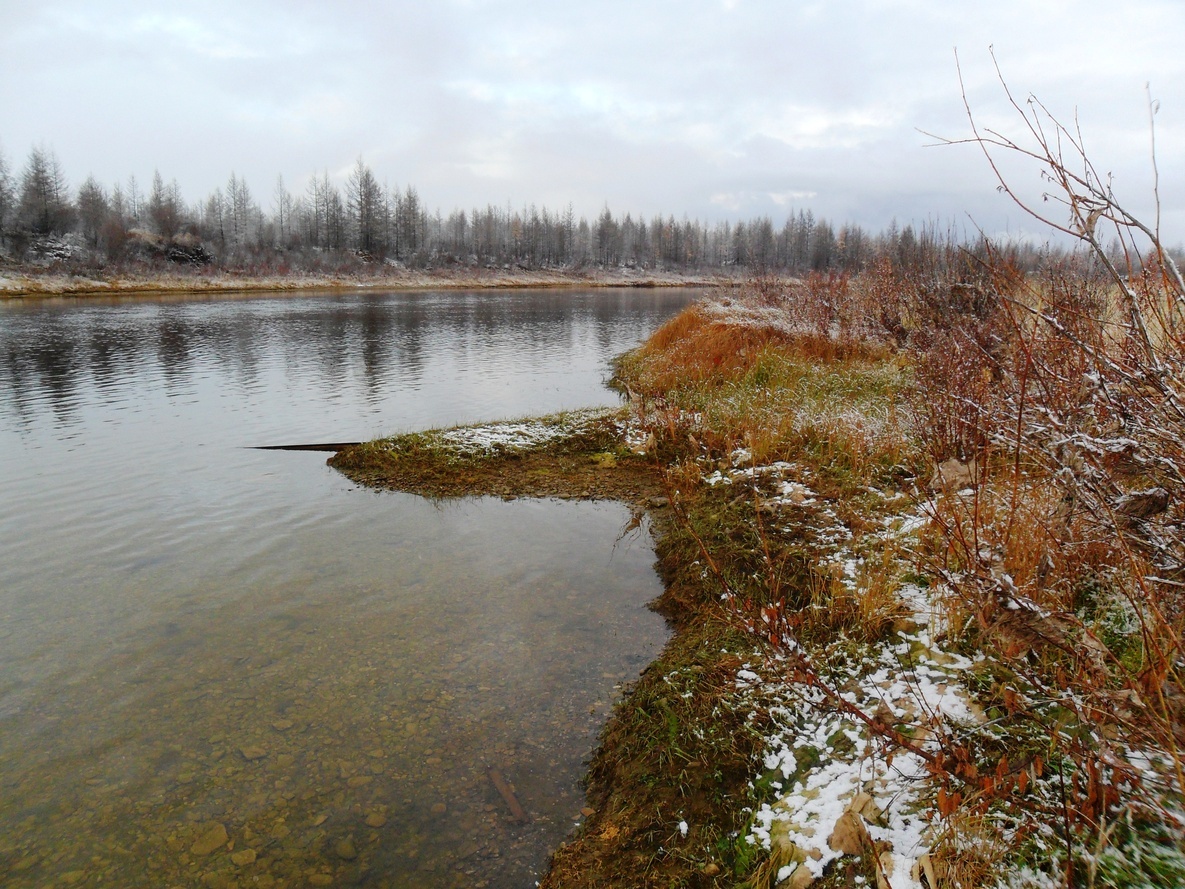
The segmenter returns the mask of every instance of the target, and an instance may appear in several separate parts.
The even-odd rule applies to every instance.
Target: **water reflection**
[[[529,371],[531,360],[566,343],[577,351],[603,355],[620,344],[623,328],[633,330],[687,302],[687,292],[611,292],[578,295],[545,291],[526,295],[478,293],[359,295],[336,298],[233,300],[153,304],[90,300],[69,305],[59,301],[4,306],[0,334],[0,389],[11,413],[27,417],[33,402],[48,402],[64,423],[78,408],[70,392],[86,378],[106,387],[124,375],[144,373],[144,361],[166,386],[178,386],[211,359],[240,389],[251,390],[265,370],[279,364],[303,384],[323,390],[344,384],[356,372],[370,399],[388,397],[391,385],[421,388],[426,373],[450,361],[466,367],[471,361],[505,363],[508,349],[525,362],[518,370]]]
[[[611,402],[601,383],[609,357],[633,344],[693,295],[635,292],[380,295],[0,304],[0,737],[0,883],[13,886],[104,882],[110,885],[525,885],[579,815],[581,764],[618,686],[651,658],[665,631],[643,605],[659,592],[647,548],[614,543],[629,513],[618,505],[482,500],[441,508],[416,498],[359,490],[324,466],[323,455],[259,453],[244,444],[359,438],[388,431]],[[504,773],[533,819],[518,825],[489,779],[488,766]]]

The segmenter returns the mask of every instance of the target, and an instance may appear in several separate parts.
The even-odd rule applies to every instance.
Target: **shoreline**
[[[621,499],[634,509],[633,528],[649,515],[663,591],[653,607],[671,622],[672,638],[615,707],[589,765],[587,821],[555,851],[541,889],[740,886],[755,889],[889,885],[902,889],[971,884],[1061,886],[1084,862],[1148,860],[1141,872],[1185,875],[1181,762],[1176,753],[1181,713],[1146,707],[1136,671],[1157,667],[1145,647],[1158,599],[1136,600],[1111,560],[1074,550],[1064,539],[1008,538],[1014,520],[1039,524],[1057,507],[1058,477],[1038,476],[1019,452],[939,462],[933,446],[965,399],[949,362],[926,335],[933,317],[924,298],[893,278],[859,281],[838,327],[818,329],[836,294],[801,287],[722,294],[685,309],[614,365],[630,404],[586,422],[545,418],[396,436],[343,452],[331,462],[360,481],[440,498],[485,495]],[[988,557],[960,552],[958,532],[973,522],[1008,583],[1024,583],[1001,600],[987,573],[960,573]],[[1116,547],[1137,530],[1145,544],[1167,526],[1167,487],[1116,500],[1119,510],[1143,496],[1155,525],[1120,526]],[[1108,848],[1095,847],[1098,818],[1127,806],[1141,813]],[[911,316],[904,343],[885,320],[885,287],[894,287]],[[1134,709],[1106,710],[1076,699],[1121,684]],[[1099,541],[1100,526],[1084,511],[1066,539]],[[1113,801],[1099,811],[1096,779],[1104,765],[1126,776],[1103,786]],[[973,379],[1027,372],[999,360],[982,364]],[[609,481],[619,473],[649,478],[650,493]],[[1165,624],[1158,644],[1177,644],[1178,630]],[[1071,801],[1077,825],[1058,840]]]
[[[722,885],[733,873],[730,855],[660,860],[653,834],[657,820],[669,821],[676,809],[695,821],[697,835],[706,830],[719,838],[736,837],[748,817],[738,802],[749,798],[752,763],[759,758],[762,739],[744,705],[726,712],[716,707],[742,662],[735,652],[749,647],[744,635],[721,614],[717,602],[685,577],[692,566],[678,542],[678,506],[672,503],[662,452],[631,423],[629,407],[582,410],[520,421],[503,421],[399,435],[343,448],[326,462],[355,483],[442,500],[478,497],[617,500],[633,511],[632,528],[648,523],[663,591],[649,606],[665,618],[672,634],[660,653],[624,690],[602,730],[586,776],[587,809],[578,829],[557,847],[538,886],[549,889],[658,884],[637,882],[638,872],[652,868],[676,885]],[[656,716],[665,728],[653,732]]]
[[[691,274],[623,269],[611,270],[515,270],[385,269],[373,274],[257,274],[226,272],[209,275],[135,273],[110,275],[26,270],[0,272],[0,299],[30,299],[65,296],[82,297],[127,296],[158,294],[274,294],[315,291],[424,290],[571,288],[653,288],[737,286],[743,278],[716,274]]]

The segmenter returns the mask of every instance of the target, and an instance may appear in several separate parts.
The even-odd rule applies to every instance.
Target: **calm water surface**
[[[362,439],[399,431],[615,402],[603,385],[610,357],[630,347],[696,295],[689,291],[605,290],[0,302],[0,883],[14,887],[59,885],[261,886],[529,886],[580,815],[582,765],[621,683],[634,677],[666,639],[663,623],[644,606],[660,592],[647,539],[618,537],[630,514],[622,504],[475,499],[439,506],[412,496],[360,490],[324,465],[325,454],[250,450],[251,445]],[[518,824],[490,779],[491,768],[509,780],[532,820]]]

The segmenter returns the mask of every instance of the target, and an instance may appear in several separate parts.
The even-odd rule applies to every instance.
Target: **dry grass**
[[[660,454],[678,464],[669,483],[683,493],[742,449],[750,466],[786,461],[808,468],[812,486],[830,497],[848,529],[875,523],[876,510],[862,491],[908,484],[933,518],[914,563],[943,607],[938,630],[984,662],[981,697],[994,729],[980,737],[936,730],[945,754],[933,768],[945,831],[930,864],[942,872],[941,886],[979,885],[1021,855],[1026,865],[1076,885],[1097,861],[1113,813],[1137,798],[1147,811],[1140,823],[1176,823],[1184,793],[1185,708],[1185,547],[1179,531],[1185,524],[1185,325],[1162,287],[1144,278],[1134,290],[1147,318],[1154,356],[1131,333],[1131,296],[1080,265],[1052,266],[1039,275],[1023,275],[988,250],[930,275],[906,274],[884,262],[864,278],[780,284],[768,281],[675,318],[620,366],[635,391],[635,414],[657,432]],[[732,598],[735,618],[775,647],[790,636],[805,643],[841,634],[862,642],[882,638],[902,612],[898,600],[904,554],[883,538],[853,573],[828,562],[828,547],[765,519],[759,504],[770,492],[755,484],[749,492],[686,499],[688,544]],[[958,489],[925,485],[936,465],[950,459],[973,462]],[[1176,870],[1160,836],[1148,854]],[[1011,770],[1018,757],[1030,763],[1031,780]],[[1155,778],[1138,763],[1162,755]],[[1116,854],[1145,841],[1134,829]]]

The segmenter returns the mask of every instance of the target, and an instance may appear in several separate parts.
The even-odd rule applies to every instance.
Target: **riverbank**
[[[623,539],[648,527],[655,543],[666,591],[652,606],[669,620],[675,634],[660,656],[628,688],[590,765],[587,806],[579,837],[558,851],[543,886],[602,886],[715,884],[716,878],[732,871],[736,840],[748,817],[733,802],[748,798],[752,765],[762,751],[756,711],[735,695],[733,705],[726,703],[748,641],[699,585],[684,576],[690,565],[667,478],[661,461],[668,451],[628,408],[571,412],[547,417],[404,435],[343,449],[328,462],[360,484],[415,493],[435,499],[475,496],[616,499],[630,506],[633,518],[622,530]],[[707,853],[667,855],[662,848],[666,834],[717,850]],[[695,823],[681,834],[679,824]]]
[[[613,498],[629,504],[635,517],[623,534],[649,524],[666,590],[654,606],[673,625],[672,641],[631,687],[606,728],[589,770],[587,816],[577,836],[556,852],[544,887],[655,886],[728,886],[750,878],[770,886],[814,852],[822,868],[837,856],[827,848],[831,824],[814,844],[771,835],[768,813],[791,777],[806,779],[821,762],[823,748],[787,773],[795,724],[786,722],[787,688],[775,647],[753,618],[771,608],[807,607],[820,613],[803,627],[813,639],[838,633],[844,640],[831,654],[838,670],[852,669],[846,661],[895,629],[916,634],[919,628],[885,588],[856,602],[847,592],[845,569],[866,586],[865,572],[846,568],[876,541],[854,541],[850,529],[863,528],[872,538],[903,506],[896,494],[871,495],[860,487],[872,479],[893,490],[903,455],[889,453],[864,464],[858,475],[829,461],[835,450],[790,464],[740,446],[740,426],[671,404],[669,382],[653,377],[644,350],[624,360],[617,370],[634,397],[629,407],[406,435],[345,449],[329,461],[356,482],[441,498],[463,496]],[[831,372],[794,359],[798,379],[757,377],[793,402],[820,442],[853,409],[874,426],[883,421],[901,376],[891,356],[879,353],[845,358],[848,372],[836,383]],[[768,330],[727,326],[734,335],[713,351],[692,330],[703,310],[690,310],[658,333],[648,347],[670,359],[672,348],[689,350],[670,365],[671,372],[696,374],[690,353],[728,379],[765,353],[767,372],[782,338]],[[841,810],[859,795],[852,789],[866,753],[851,746],[829,760]],[[916,820],[884,798],[916,799],[884,781],[875,794],[896,821],[884,834],[899,841]],[[843,873],[875,881],[876,866],[849,861]],[[883,565],[873,573],[880,583],[894,569]],[[744,388],[730,393],[748,403],[753,393]],[[835,577],[840,581],[820,590],[821,580]],[[773,577],[775,590],[761,589]]]
[[[1140,592],[1175,577],[1172,534],[1181,512],[1157,467],[1171,464],[1180,436],[1098,445],[1117,434],[1074,415],[1094,449],[1045,463],[1048,417],[1065,416],[1053,393],[1068,361],[1065,330],[1008,322],[1009,306],[1066,298],[1013,278],[1007,303],[979,278],[932,282],[884,273],[860,281],[758,282],[688,309],[619,362],[618,378],[632,398],[624,411],[575,421],[511,424],[396,439],[338,455],[333,463],[360,480],[440,496],[618,496],[650,515],[665,592],[656,605],[674,625],[674,638],[618,705],[589,770],[589,818],[556,855],[543,886],[939,887],[1175,884],[1185,877],[1178,667],[1180,611],[1172,594]],[[1113,507],[1066,509],[1067,483],[1080,505],[1094,491],[1089,460],[1120,489]],[[1164,427],[1163,402],[1135,391],[1126,404],[1135,423],[1146,413]],[[1121,464],[1110,455],[1141,450],[1169,460]],[[635,479],[620,488],[594,481],[620,471]]]
[[[96,271],[0,270],[0,299],[57,296],[90,296],[174,293],[273,293],[338,290],[509,289],[572,287],[680,287],[732,285],[733,279],[717,274],[705,275],[637,269],[543,270],[459,267],[428,269],[376,266],[372,269],[335,273],[312,273],[292,274],[221,271],[130,270],[125,273]]]

